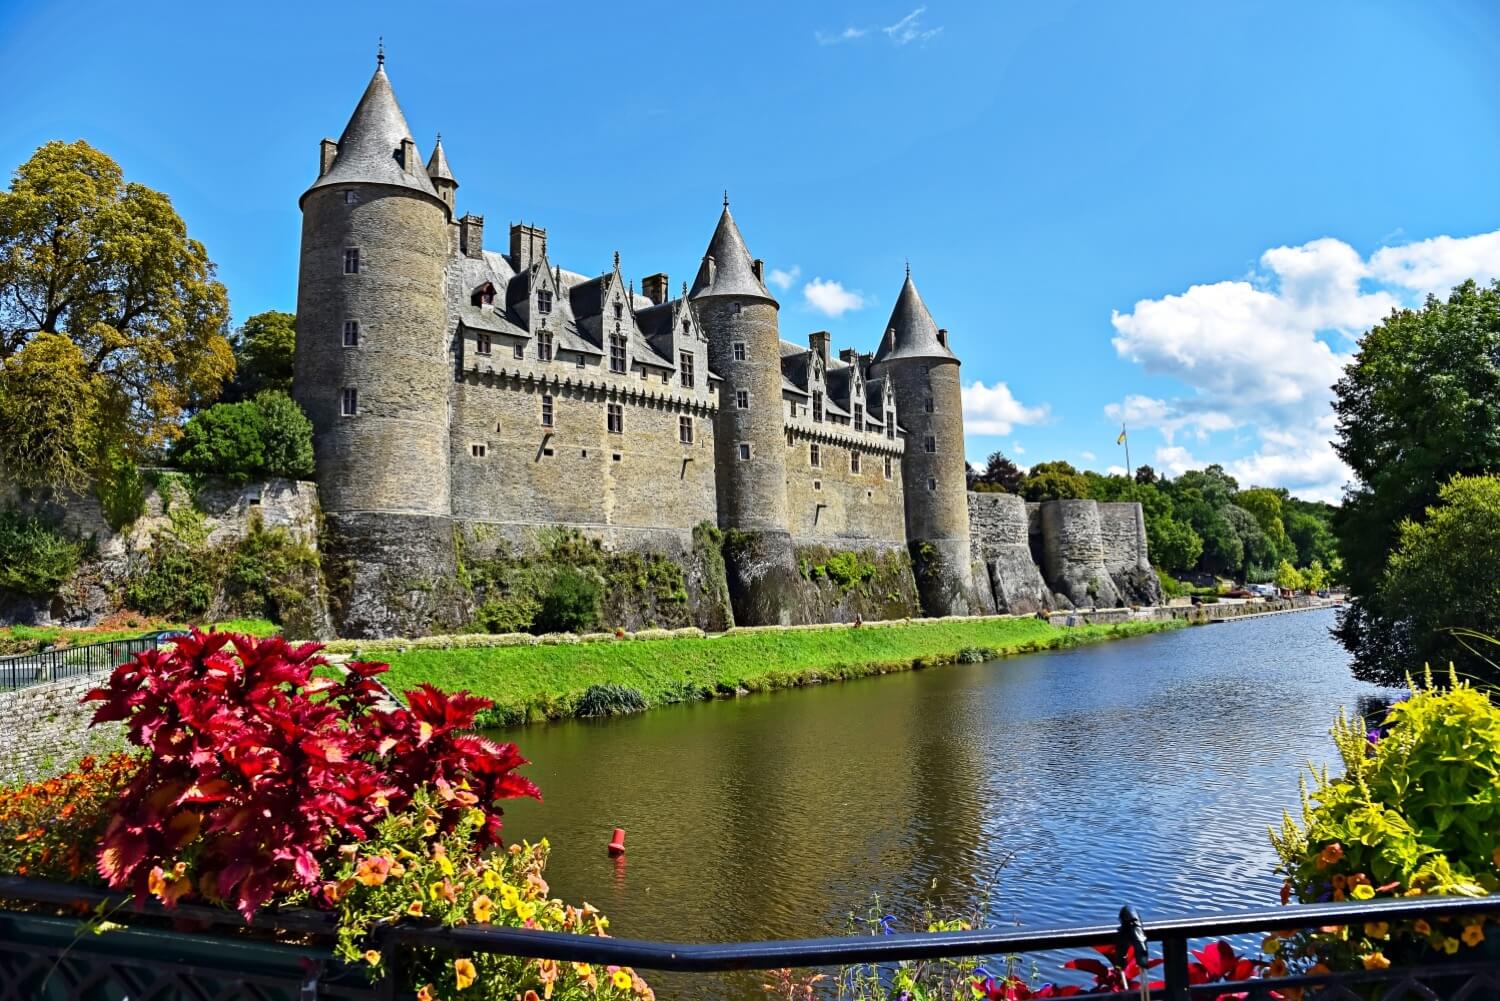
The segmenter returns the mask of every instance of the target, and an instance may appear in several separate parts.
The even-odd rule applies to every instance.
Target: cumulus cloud
[[[862,308],[867,301],[863,293],[845,289],[840,282],[817,277],[803,286],[803,295],[806,302],[812,309],[830,317],[837,318],[847,312]]]
[[[1187,449],[1181,446],[1165,446],[1157,448],[1154,454],[1154,460],[1158,473],[1164,473],[1171,477],[1175,477],[1190,469],[1200,468],[1204,465],[1192,456]]]
[[[1124,476],[1128,474],[1128,471],[1123,466],[1115,465],[1109,465],[1106,470],[1106,475],[1111,476]]]
[[[1025,454],[1026,450],[1019,441],[1013,441],[1011,444],[1011,449],[1014,455],[1020,456]]]
[[[1048,418],[1047,406],[1028,407],[1017,400],[1004,382],[998,382],[992,386],[987,386],[980,380],[962,388],[962,404],[965,429],[969,434],[984,435],[1008,435],[1014,426],[1038,424]],[[1016,454],[1022,454],[1022,450],[1013,443]]]
[[[928,28],[923,25],[921,20],[927,9],[924,5],[913,10],[893,24],[881,29],[896,45],[905,45],[914,42],[925,42],[941,33],[942,27]]]
[[[1484,284],[1500,277],[1500,231],[1463,238],[1441,236],[1404,245],[1379,249],[1370,259],[1370,270],[1378,280],[1410,289],[1422,295],[1433,294],[1441,295],[1471,277]]]
[[[772,268],[768,277],[770,283],[783,291],[788,291],[800,276],[801,272],[800,266],[794,265],[789,269]]]
[[[1086,462],[1094,462],[1097,458],[1096,454],[1091,451],[1086,450],[1079,453],[1080,459]]]

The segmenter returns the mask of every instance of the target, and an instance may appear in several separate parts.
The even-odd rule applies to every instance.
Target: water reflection
[[[1277,883],[1265,828],[1296,803],[1298,769],[1334,756],[1327,730],[1340,705],[1364,713],[1393,693],[1351,679],[1342,649],[1328,636],[1332,613],[1316,612],[1217,625],[1077,650],[662,710],[632,718],[525,728],[508,733],[536,763],[527,769],[548,799],[514,806],[506,823],[511,837],[549,835],[554,846],[551,886],[566,899],[587,899],[610,914],[615,934],[692,941],[817,935],[842,930],[850,911],[863,911],[877,892],[888,910],[910,914],[935,897],[961,902],[982,895],[1005,860],[988,919],[1034,926],[1111,920],[1125,901],[1151,914],[1230,909],[1273,902]],[[627,863],[619,870],[603,850],[614,825],[629,831]],[[742,980],[690,992],[753,994],[753,981]]]

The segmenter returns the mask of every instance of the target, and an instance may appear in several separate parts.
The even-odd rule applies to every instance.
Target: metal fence
[[[412,993],[398,989],[403,960],[415,948],[467,954],[486,953],[702,974],[731,971],[829,967],[951,957],[1019,956],[1118,944],[1140,931],[1152,956],[1166,960],[1155,972],[1166,984],[1146,993],[1163,1001],[1199,1001],[1210,998],[1418,998],[1430,1001],[1473,1001],[1500,998],[1500,955],[1483,948],[1383,969],[1198,984],[1190,983],[1190,943],[1283,930],[1413,919],[1461,924],[1495,912],[1500,903],[1483,898],[1421,897],[1272,909],[1129,923],[1032,931],[990,930],[714,944],[674,944],[475,925],[448,928],[406,920],[383,927],[378,944],[391,971],[378,984],[333,961],[328,945],[333,930],[330,914],[309,912],[257,916],[255,923],[267,931],[296,936],[303,944],[296,948],[246,939],[241,918],[227,911],[183,905],[171,913],[175,919],[225,931],[174,932],[154,902],[135,909],[118,896],[73,886],[0,876],[0,1000],[74,997],[63,986],[121,984],[134,997],[274,998],[301,1001],[326,998],[409,999]],[[107,910],[124,929],[100,935],[78,935],[76,920],[6,910],[6,901]],[[1139,1000],[1141,991],[1087,996]],[[51,977],[54,989],[41,987],[44,972]]]
[[[106,674],[138,653],[157,646],[178,633],[156,632],[134,638],[76,646],[0,658],[0,692],[11,691],[33,685],[72,678]]]

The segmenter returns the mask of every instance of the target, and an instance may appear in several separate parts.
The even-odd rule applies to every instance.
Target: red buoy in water
[[[614,828],[613,836],[608,846],[608,850],[611,855],[619,855],[624,853],[625,849],[624,843],[625,835],[625,831],[621,828]]]

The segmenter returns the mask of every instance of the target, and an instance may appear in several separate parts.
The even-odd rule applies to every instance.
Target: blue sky
[[[128,177],[167,192],[220,268],[237,320],[266,308],[294,309],[300,193],[314,178],[319,138],[338,135],[373,69],[376,36],[384,34],[392,82],[425,156],[439,130],[460,184],[459,208],[485,215],[492,244],[519,218],[547,226],[553,259],[584,274],[605,270],[618,249],[627,274],[692,277],[726,188],[752,251],[782,275],[782,336],[830,329],[837,345],[874,348],[909,260],[924,297],[962,357],[971,459],[1002,447],[1023,465],[1056,457],[1101,470],[1124,463],[1115,439],[1122,416],[1130,420],[1132,460],[1170,469],[1220,460],[1248,482],[1333,498],[1346,475],[1329,449],[1328,388],[1362,331],[1390,309],[1469,275],[1500,275],[1500,5],[1489,3],[1000,3],[488,4],[32,4],[0,0],[0,51],[8,76],[0,101],[0,164],[10,169],[46,140],[84,138],[119,159]]]

